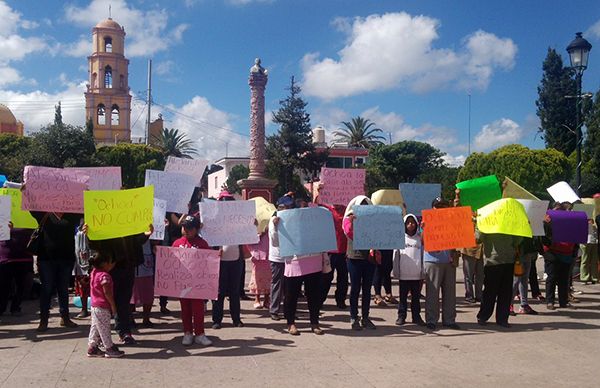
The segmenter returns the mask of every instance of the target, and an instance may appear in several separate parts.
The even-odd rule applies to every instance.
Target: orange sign
[[[423,235],[424,239],[425,250],[429,252],[451,249],[468,248],[476,246],[474,224],[472,219],[473,215],[470,206],[462,207],[423,210],[422,212],[424,227]]]

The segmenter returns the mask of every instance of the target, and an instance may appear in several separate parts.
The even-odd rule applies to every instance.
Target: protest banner
[[[400,206],[404,208],[404,200],[400,191],[393,189],[382,189],[378,190],[371,195],[371,200],[374,206],[375,205]]]
[[[434,251],[475,247],[476,246],[474,225],[472,218],[472,211],[469,206],[438,209],[429,209],[422,212],[424,227],[423,233],[425,250],[429,252]]]
[[[524,207],[527,214],[532,231],[532,236],[545,236],[544,224],[544,220],[546,213],[548,209],[549,201],[543,201],[523,199],[517,199]]]
[[[301,255],[331,251],[337,249],[337,245],[335,231],[332,214],[328,210],[321,207],[314,208],[303,208],[278,211],[277,215],[280,219],[277,229],[279,240],[280,253],[281,257],[290,257],[294,255]]]
[[[11,197],[6,195],[1,195],[0,198],[0,241],[10,240],[10,232],[9,223],[11,219]]]
[[[102,240],[133,235],[145,232],[153,222],[153,186],[127,190],[103,191],[85,191],[84,196],[84,219],[88,226],[88,239],[93,240]]]
[[[0,190],[0,195],[5,195],[11,197],[11,219],[14,228],[32,229],[36,229],[38,227],[38,223],[34,217],[28,212],[21,209],[22,198],[22,194],[19,189],[11,188],[4,188]]]
[[[256,202],[256,220],[259,222],[257,227],[258,233],[263,233],[267,228],[270,220],[277,208],[262,197],[255,197],[249,200]]]
[[[187,213],[188,209],[188,205],[194,190],[196,182],[187,175],[179,173],[153,170],[146,170],[145,177],[145,186],[154,186],[154,194],[156,198],[162,199],[167,201],[166,212]]]
[[[493,202],[479,209],[477,213],[477,227],[482,233],[491,234],[495,233],[526,237],[532,237],[532,231],[526,211],[523,205],[517,200],[513,198],[504,198]]]
[[[366,174],[365,169],[350,169],[332,168],[322,167],[320,177],[319,203],[335,205],[346,205],[355,197],[359,195],[364,195],[364,189]]]
[[[406,205],[407,213],[411,213],[418,216],[422,215],[422,210],[431,208],[431,204],[436,198],[441,196],[441,184],[435,183],[399,183],[399,189]]]
[[[121,166],[117,166],[115,167],[78,167],[66,168],[66,170],[75,171],[80,174],[89,176],[88,187],[89,190],[120,190],[122,186]]]
[[[553,242],[580,243],[584,244],[587,243],[588,229],[588,221],[587,216],[584,212],[572,211],[548,210],[547,213],[551,220],[552,232],[552,238]]]
[[[156,259],[154,293],[156,295],[180,298],[216,300],[218,295],[219,271],[220,262],[219,251],[207,249],[181,248],[156,246]]]
[[[538,200],[540,199],[519,185],[508,177],[505,177],[503,184],[503,198],[527,199],[530,200]]]
[[[166,207],[167,201],[156,198],[154,198],[153,207],[153,224],[154,230],[152,234],[149,239],[152,240],[164,240],[165,232],[165,227]]]
[[[180,158],[172,156],[169,156],[166,163],[164,170],[166,172],[172,172],[184,174],[189,176],[194,177],[194,182],[195,186],[200,186],[202,177],[206,168],[208,164],[207,160],[196,159]]]
[[[595,209],[595,205],[593,204],[578,203],[573,205],[573,210],[576,211],[581,211],[585,212],[589,220],[590,219],[594,219]]]
[[[502,194],[499,182],[495,175],[491,175],[461,182],[456,184],[456,188],[460,189],[460,202],[461,206],[470,206],[474,212],[480,208],[498,199],[502,198]]]
[[[546,189],[547,191],[555,201],[560,202],[567,202],[572,203],[576,202],[580,200],[580,198],[571,187],[569,184],[563,181],[561,181]]]
[[[204,201],[199,203],[201,220],[203,224],[201,231],[202,237],[207,241],[210,246],[236,245],[243,244],[254,244],[258,242],[258,236],[255,223],[256,217],[256,201]]]
[[[82,214],[84,206],[83,203],[83,191],[88,189],[89,176],[70,170],[55,168],[32,166],[26,166],[24,170],[24,179],[25,189],[22,193],[22,210]]]
[[[382,205],[362,206],[352,206],[352,208],[355,218],[353,222],[353,248],[357,250],[378,249],[397,249],[404,248],[405,236],[405,227],[403,217],[402,208],[398,206],[386,206]]]

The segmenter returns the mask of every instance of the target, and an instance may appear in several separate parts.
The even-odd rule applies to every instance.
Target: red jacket
[[[328,253],[346,253],[347,247],[347,238],[342,226],[343,218],[343,213],[338,212],[333,206],[322,204],[320,206],[324,207],[330,211],[332,215],[334,223],[336,236],[337,248],[335,251],[331,251]]]
[[[209,245],[205,240],[198,236],[193,237],[192,239],[188,239],[187,237],[183,236],[175,241],[172,246],[175,247],[191,248],[204,249],[210,249]]]

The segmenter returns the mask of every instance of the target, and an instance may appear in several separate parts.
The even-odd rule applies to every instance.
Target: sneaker
[[[217,330],[221,329],[222,326],[221,323],[213,323],[212,328],[213,329]]]
[[[362,330],[362,328],[358,319],[359,318],[352,318],[351,321],[351,326],[352,330],[358,331]]]
[[[360,324],[361,322],[361,326],[366,329],[375,330],[376,328],[376,327],[370,319],[366,318],[362,318]]]
[[[547,305],[547,309],[550,310],[555,310],[555,307],[553,303],[548,303]]]
[[[239,322],[234,322],[233,325],[235,327],[241,328],[244,327],[244,323],[241,321],[237,321]]]
[[[279,314],[275,314],[271,313],[270,316],[272,320],[277,321],[281,320],[281,316],[280,318]]]
[[[212,345],[212,341],[204,334],[200,335],[196,335],[194,338],[194,343],[199,345],[206,346],[210,346]]]
[[[537,315],[538,315],[538,312],[533,309],[528,305],[524,305],[523,307],[522,305],[518,311],[518,314]]]
[[[106,349],[104,356],[106,358],[118,358],[122,357],[125,353],[123,351],[119,350],[113,346],[113,347]]]
[[[516,313],[514,311],[514,306],[511,304],[509,308],[509,315],[512,316],[516,316]]]
[[[295,325],[296,324],[292,324],[288,326],[288,333],[291,335],[296,336],[300,335],[299,331],[298,330]]]
[[[405,324],[406,322],[405,318],[400,318],[402,317],[398,318],[395,322],[396,325],[401,326]]]
[[[104,357],[104,353],[100,350],[98,346],[89,346],[87,352],[87,357]]]
[[[194,336],[190,333],[184,333],[184,335],[182,341],[182,345],[187,346],[191,346],[194,341]]]
[[[120,337],[122,344],[127,345],[135,345],[136,343],[135,339],[133,338],[131,334],[126,334]]]

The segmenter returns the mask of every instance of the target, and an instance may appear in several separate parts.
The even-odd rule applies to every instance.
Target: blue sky
[[[292,75],[302,84],[313,126],[322,125],[329,135],[345,120],[360,114],[372,120],[396,141],[414,139],[429,142],[448,154],[448,162],[459,163],[467,154],[468,92],[472,97],[471,129],[473,150],[488,151],[505,144],[517,142],[534,147],[544,146],[536,135],[538,121],[535,112],[536,89],[542,76],[541,65],[548,47],[554,47],[568,61],[565,48],[579,30],[594,46],[590,55],[590,66],[584,76],[584,91],[597,91],[600,87],[600,2],[587,1],[502,1],[364,1],[206,0],[158,1],[141,0],[45,1],[0,1],[0,102],[9,106],[30,131],[53,119],[53,105],[61,99],[65,121],[78,125],[84,122],[83,88],[87,79],[87,58],[91,49],[91,27],[108,16],[108,4],[112,6],[112,18],[126,28],[126,55],[130,60],[130,85],[133,96],[145,96],[147,59],[152,57],[154,66],[153,88],[153,117],[162,112],[168,126],[179,128],[198,141],[202,156],[215,161],[229,150],[229,156],[247,155],[249,103],[248,71],[257,55],[269,71],[266,99],[267,112],[276,110]],[[142,135],[145,110],[144,102],[136,100],[132,108],[133,135]],[[271,123],[266,130],[272,133],[277,128]]]

